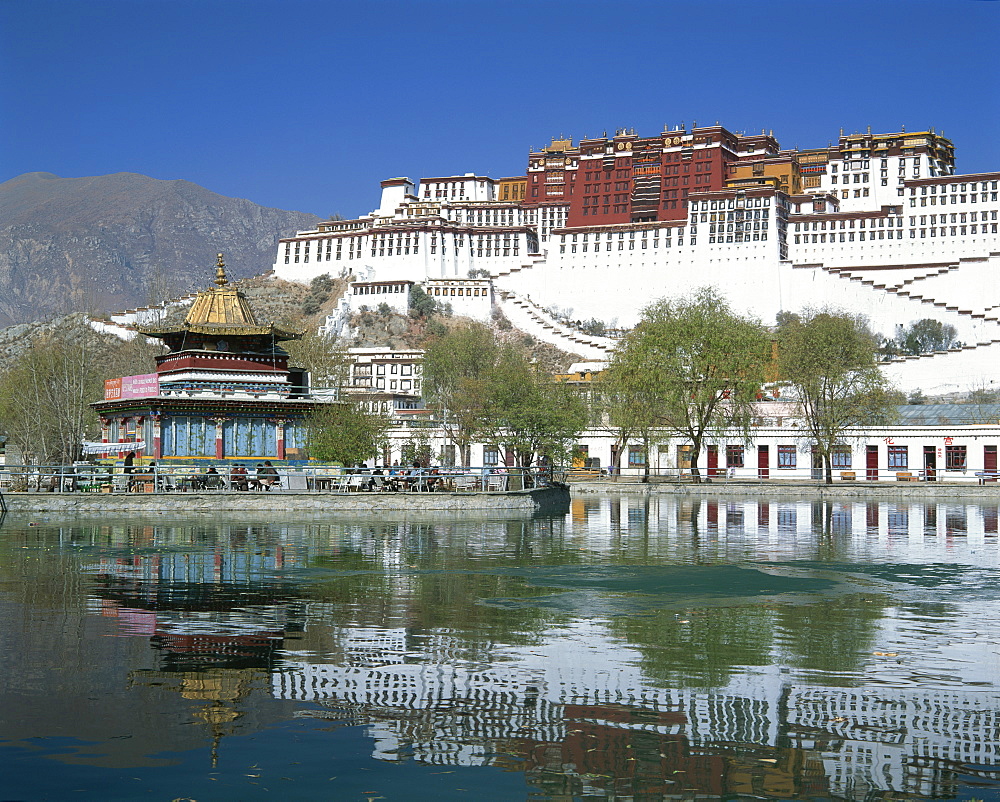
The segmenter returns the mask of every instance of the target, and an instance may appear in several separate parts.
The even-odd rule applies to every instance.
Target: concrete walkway
[[[643,495],[734,496],[777,497],[911,500],[917,502],[932,500],[967,499],[981,502],[1000,501],[1000,483],[990,483],[982,486],[971,482],[956,483],[938,482],[837,482],[831,485],[819,482],[782,480],[745,481],[716,478],[700,483],[657,480],[644,484],[629,477],[619,477],[613,480],[593,480],[570,482],[572,495],[612,493]]]

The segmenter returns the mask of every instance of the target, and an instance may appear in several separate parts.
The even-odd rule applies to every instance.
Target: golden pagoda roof
[[[226,277],[223,255],[218,253],[215,286],[199,293],[186,317],[185,323],[190,326],[245,326],[254,327],[258,326],[255,316],[245,296],[233,285],[229,283]]]
[[[273,323],[262,324],[258,322],[246,297],[235,285],[229,283],[225,271],[225,264],[221,252],[217,259],[215,286],[198,293],[181,327],[170,329],[155,327],[139,327],[142,333],[156,336],[182,331],[193,333],[219,335],[272,335],[280,339],[298,339],[302,334],[278,329]]]

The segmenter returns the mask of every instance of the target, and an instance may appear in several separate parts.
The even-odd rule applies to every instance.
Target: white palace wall
[[[484,297],[515,317],[514,297],[530,302],[536,310],[519,317],[543,317],[531,333],[572,352],[572,335],[543,312],[554,307],[569,320],[597,319],[620,329],[635,325],[645,306],[662,297],[673,298],[710,284],[721,290],[735,309],[773,326],[777,312],[832,306],[867,316],[874,331],[891,338],[898,327],[926,317],[954,326],[966,346],[1000,341],[997,313],[1000,309],[1000,245],[997,173],[894,180],[892,191],[847,204],[830,197],[789,196],[763,187],[745,192],[726,191],[692,195],[686,221],[565,228],[565,204],[534,208],[493,200],[493,181],[479,175],[429,179],[417,186],[402,178],[384,182],[382,203],[371,215],[351,221],[331,221],[280,242],[273,271],[280,278],[305,282],[322,273],[353,275],[365,281],[412,281],[427,286],[440,281],[492,280],[491,291],[453,305],[486,320]],[[995,348],[984,347],[898,363],[887,369],[904,390],[936,387],[956,390],[993,381]],[[577,351],[595,359],[603,347],[581,345]]]
[[[664,245],[664,238],[656,248],[652,246],[654,239],[650,235],[646,249],[641,247],[641,237],[635,242],[636,248],[619,251],[558,254],[558,235],[549,245],[547,259],[530,267],[497,279],[498,286],[528,297],[543,307],[556,306],[562,309],[572,309],[571,318],[581,320],[595,318],[624,328],[635,325],[644,306],[662,297],[675,297],[707,285],[713,285],[726,295],[737,310],[760,317],[765,323],[772,324],[776,313],[782,309],[780,267],[777,242],[754,242],[725,246],[707,245]]]

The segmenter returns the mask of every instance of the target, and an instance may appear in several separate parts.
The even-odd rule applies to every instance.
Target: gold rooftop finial
[[[225,264],[223,258],[223,254],[219,253],[217,256],[217,268],[215,281],[214,283],[220,288],[224,286],[228,283],[225,271]]]

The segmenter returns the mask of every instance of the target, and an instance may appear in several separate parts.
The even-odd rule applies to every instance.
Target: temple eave
[[[171,328],[139,327],[139,333],[157,338],[175,335],[194,334],[236,336],[272,336],[277,340],[285,340],[298,339],[302,338],[302,333],[284,330],[272,325],[236,325],[214,324],[185,324],[181,327]]]
[[[307,412],[318,406],[345,403],[340,401],[315,398],[279,398],[265,399],[248,397],[190,396],[176,396],[151,397],[136,399],[121,399],[95,402],[90,405],[98,414],[115,411],[119,411],[195,409],[213,412],[220,412],[246,410],[257,412],[297,411],[301,413]]]

